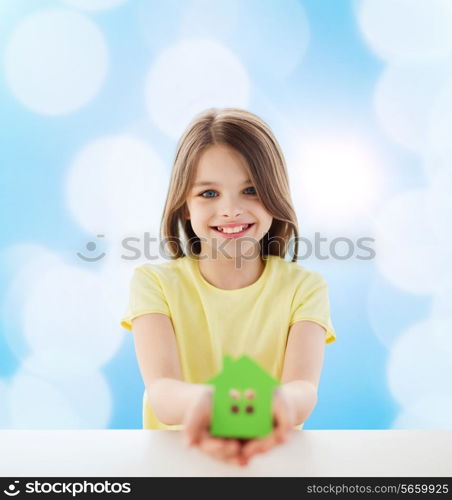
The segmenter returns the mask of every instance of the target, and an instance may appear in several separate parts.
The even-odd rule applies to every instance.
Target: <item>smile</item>
[[[248,232],[254,225],[254,223],[250,224],[246,227],[246,228],[241,231],[237,232],[228,233],[220,230],[216,227],[212,227],[213,230],[217,233],[226,238],[237,238],[242,236]]]

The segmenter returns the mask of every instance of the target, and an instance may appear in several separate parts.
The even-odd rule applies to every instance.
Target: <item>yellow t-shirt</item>
[[[289,329],[293,323],[302,320],[310,320],[326,328],[325,341],[328,345],[335,340],[336,335],[331,321],[327,282],[319,273],[309,271],[295,262],[289,262],[279,256],[269,255],[264,261],[265,267],[260,277],[253,284],[239,289],[227,290],[218,288],[207,282],[200,272],[198,259],[187,256],[157,264],[146,264],[136,267],[130,283],[129,301],[120,324],[128,330],[132,330],[132,320],[141,315],[154,312],[162,313],[170,317],[176,337],[183,380],[192,383],[204,383],[222,369],[223,355],[227,354],[235,358],[245,354],[260,364],[277,380],[281,378]],[[152,411],[145,390],[143,396],[143,429],[181,430],[183,425],[167,425],[160,422]]]

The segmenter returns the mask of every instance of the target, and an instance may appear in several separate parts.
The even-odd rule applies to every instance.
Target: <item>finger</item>
[[[238,443],[235,444],[228,439],[223,439],[222,442],[217,443],[215,447],[208,448],[209,453],[217,459],[226,462],[234,462],[238,460],[240,456]]]
[[[221,448],[221,444],[219,439],[218,438],[208,437],[205,436],[200,443],[200,446],[204,452],[211,454],[212,453],[217,453]]]
[[[262,438],[259,438],[251,440],[248,443],[243,446],[241,455],[244,457],[249,459],[250,457],[259,452],[263,444],[264,439]]]
[[[211,438],[205,438],[200,445],[200,449],[212,458],[216,459],[220,461],[224,461],[229,458],[233,458],[233,455],[228,456],[228,454],[226,451],[226,446],[225,439],[218,438],[214,438],[210,437]]]
[[[290,425],[288,419],[285,414],[282,411],[277,417],[276,426],[274,430],[275,438],[278,443],[283,443],[286,439],[286,435],[290,428]]]
[[[200,443],[199,447],[200,451],[207,455],[211,458],[217,459],[217,451],[215,447],[215,443],[213,443],[209,440],[205,440]]]
[[[232,464],[239,465],[241,460],[240,449],[240,445],[238,441],[230,438],[221,439],[215,438],[217,439],[205,439],[202,448],[204,452],[213,458],[222,462]]]
[[[201,449],[203,446],[205,442],[205,440],[210,438],[210,434],[208,431],[204,430],[200,432],[197,440],[196,441],[189,444],[188,441],[186,443],[188,448],[189,447],[193,446],[197,446]]]
[[[226,439],[219,439],[218,446],[215,451],[216,457],[222,460],[226,460],[230,458],[238,458],[240,449],[238,443],[238,442],[228,438]]]
[[[267,452],[270,449],[278,444],[276,437],[274,433],[273,433],[268,436],[264,438],[259,438],[254,440],[250,442],[242,452],[243,456],[249,459],[254,455]]]
[[[185,417],[184,424],[184,430],[186,442],[188,446],[199,444],[203,431],[208,427],[209,421],[209,417],[208,413],[199,412],[195,406],[191,411],[188,411]]]
[[[289,413],[289,409],[285,405],[281,406],[276,411],[275,416],[276,422],[276,426],[274,430],[278,442],[281,443],[285,441],[289,432],[292,428],[293,423]]]
[[[201,436],[201,426],[193,419],[187,418],[184,428],[185,442],[188,447],[199,444]]]
[[[201,440],[201,432],[200,432],[198,427],[187,426],[184,430],[185,438],[185,443],[187,447],[191,447],[197,445],[199,445]]]
[[[265,452],[274,447],[279,443],[277,436],[274,433],[268,437],[262,444],[260,448],[261,452]]]
[[[225,459],[224,462],[228,464],[237,466],[244,465],[244,460],[238,456],[236,457],[230,457]]]
[[[273,433],[272,434],[263,440],[259,449],[263,452],[267,451],[278,444],[278,440],[276,435],[277,434]]]
[[[240,443],[236,440],[232,439],[228,440],[225,445],[225,455],[227,458],[234,457],[238,457],[240,453],[241,449]]]

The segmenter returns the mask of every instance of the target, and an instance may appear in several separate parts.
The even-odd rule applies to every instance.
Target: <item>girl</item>
[[[145,387],[143,398],[143,429],[183,429],[188,446],[197,444],[201,450],[218,459],[231,463],[246,464],[255,453],[263,452],[286,440],[294,428],[299,429],[315,407],[325,345],[334,341],[336,336],[330,317],[327,283],[319,273],[310,271],[297,264],[298,235],[297,220],[292,204],[285,161],[279,146],[268,125],[255,115],[239,108],[208,109],[193,119],[178,144],[161,226],[161,236],[171,260],[158,264],[146,264],[136,267],[130,285],[130,299],[120,325],[133,332],[137,360]],[[282,383],[274,392],[273,407],[274,430],[267,438],[247,440],[221,439],[209,435],[212,386],[203,383],[220,371],[225,353],[235,358],[246,353]],[[295,237],[295,252],[291,261],[285,260],[291,235]]]

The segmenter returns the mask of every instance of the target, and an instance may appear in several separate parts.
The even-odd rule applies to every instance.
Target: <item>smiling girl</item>
[[[145,264],[135,268],[130,285],[130,299],[120,325],[133,332],[137,360],[145,387],[143,398],[143,428],[183,430],[188,444],[195,445],[213,457],[231,463],[245,464],[254,454],[265,451],[289,438],[294,429],[300,429],[316,405],[325,345],[334,341],[336,336],[331,320],[327,283],[320,274],[308,270],[297,263],[298,237],[297,219],[292,203],[285,160],[279,146],[268,125],[252,113],[236,108],[208,109],[194,118],[179,141],[172,172],[161,227],[161,236],[171,260],[160,264]],[[270,436],[246,441],[213,437],[209,434],[213,388],[204,382],[221,371],[223,355],[237,356],[249,355],[282,384],[274,391],[273,408],[274,429]],[[295,238],[295,250],[291,261],[285,260],[291,237]]]

